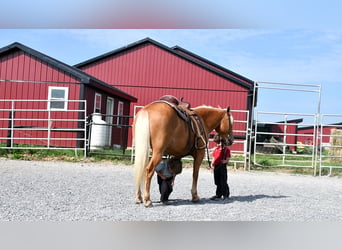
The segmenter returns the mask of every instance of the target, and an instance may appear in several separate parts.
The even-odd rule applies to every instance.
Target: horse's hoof
[[[198,203],[200,200],[200,198],[198,197],[194,198],[192,200],[193,203]]]
[[[152,201],[148,200],[149,201],[145,201],[144,206],[147,207],[152,207]]]
[[[136,198],[135,201],[136,204],[141,204],[142,203],[142,199],[140,198]]]

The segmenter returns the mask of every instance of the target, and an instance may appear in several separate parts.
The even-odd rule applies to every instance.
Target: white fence
[[[335,114],[278,112],[254,111],[252,121],[249,120],[250,115],[248,111],[242,110],[232,110],[233,117],[240,117],[234,121],[235,147],[231,149],[233,157],[231,161],[234,165],[243,164],[245,170],[251,170],[251,164],[267,166],[311,168],[315,175],[318,167],[320,176],[323,169],[328,169],[330,175],[333,168],[342,168],[342,135],[330,133],[332,128],[342,130],[342,115]],[[49,108],[48,100],[0,100],[0,148],[5,149],[68,149],[83,150],[86,157],[88,144],[87,131],[86,101],[72,100],[67,101],[67,110],[54,110]],[[297,129],[301,127],[311,127],[310,132],[302,133]],[[329,123],[330,118],[340,119],[340,123]],[[269,149],[275,149],[279,151],[265,156]],[[131,156],[132,161],[134,156],[134,144]],[[297,124],[294,120],[304,119]],[[330,142],[340,140],[337,144]],[[142,107],[135,107],[136,110]],[[188,160],[193,160],[189,156]]]
[[[0,100],[0,148],[7,149],[68,149],[83,150],[86,156],[86,146],[87,142],[86,135],[86,101],[82,100],[71,100],[65,101],[66,108],[62,110],[49,108],[49,100]]]

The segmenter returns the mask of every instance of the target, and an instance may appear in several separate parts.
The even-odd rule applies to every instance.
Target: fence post
[[[14,124],[12,123],[14,123],[13,118],[14,120],[14,114],[15,114],[13,110],[11,112],[10,110],[8,124],[7,142],[6,147],[12,147],[13,143],[13,128]]]

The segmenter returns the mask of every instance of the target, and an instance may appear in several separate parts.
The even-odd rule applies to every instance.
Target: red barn
[[[130,103],[135,102],[136,98],[74,67],[68,65],[19,43],[14,43],[0,49],[0,142],[6,141],[8,124],[8,120],[12,103],[11,100],[33,100],[31,101],[19,101],[15,103],[15,122],[14,127],[19,128],[14,137],[19,138],[15,143],[46,145],[48,142],[50,146],[75,147],[78,140],[71,140],[80,136],[79,131],[72,132],[69,128],[77,128],[84,125],[77,124],[79,118],[84,115],[75,110],[85,110],[84,103],[78,100],[86,100],[86,116],[95,112],[112,115],[116,114],[129,115]],[[122,144],[119,128],[112,128],[111,135],[107,142],[111,144]],[[46,137],[52,139],[47,142]],[[57,138],[71,138],[63,140]],[[67,122],[62,121],[67,118]]]
[[[203,105],[219,106],[223,108],[230,106],[232,110],[252,110],[252,102],[254,82],[244,77],[214,63],[177,46],[172,48],[166,46],[149,38],[147,38],[126,46],[75,65],[78,68],[138,98],[137,106],[143,106],[158,99],[164,95],[173,95],[177,97],[183,97],[185,101],[190,102],[192,107]],[[246,120],[246,113],[234,113],[234,120]],[[245,130],[247,124],[243,123],[236,123],[234,129],[239,130]],[[134,115],[134,107],[131,107],[130,115]],[[241,150],[242,146],[237,144],[235,147]]]

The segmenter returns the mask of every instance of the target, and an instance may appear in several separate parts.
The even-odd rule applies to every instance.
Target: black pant
[[[216,192],[216,196],[219,197],[223,196],[225,197],[229,197],[230,193],[229,188],[227,181],[227,165],[225,164],[221,164],[219,165],[215,165],[214,168],[214,180],[216,187],[217,185]]]
[[[172,183],[173,177],[170,177],[164,180],[158,175],[157,174],[157,179],[159,187],[159,190],[161,195],[160,200],[163,202],[168,201],[170,195],[173,190]]]

